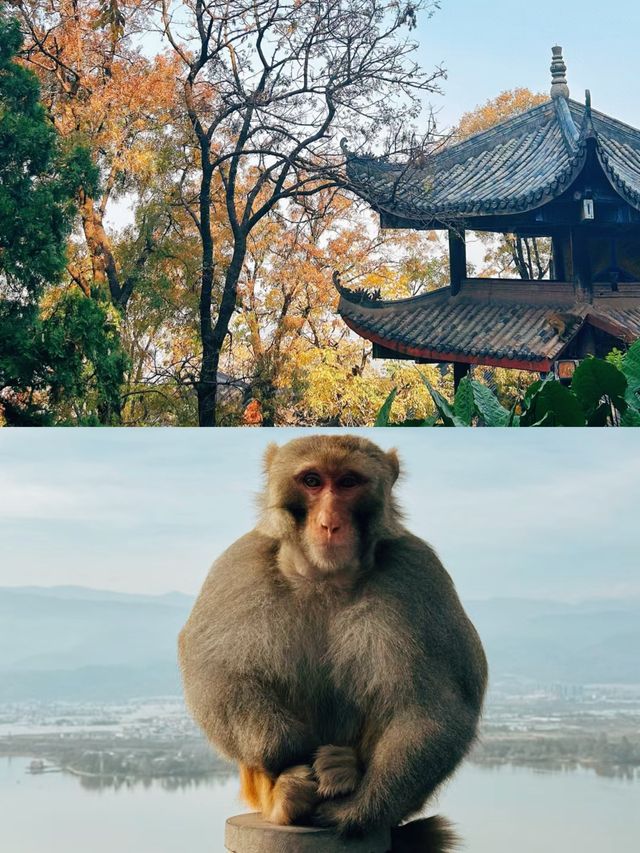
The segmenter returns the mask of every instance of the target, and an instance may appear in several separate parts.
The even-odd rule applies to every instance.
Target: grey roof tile
[[[557,98],[544,103],[434,155],[426,165],[396,164],[380,158],[350,155],[347,162],[347,175],[352,189],[375,207],[408,219],[459,217],[466,215],[478,216],[501,212],[530,210],[561,194],[586,163],[586,138],[595,136],[598,159],[612,184],[630,204],[640,209],[640,132],[597,111],[593,111],[574,101]]]
[[[498,280],[477,280],[464,282],[460,293],[453,297],[449,288],[443,288],[419,297],[391,302],[367,300],[341,287],[339,312],[347,324],[362,336],[394,350],[422,358],[449,360],[448,356],[459,356],[459,360],[547,370],[585,323],[590,322],[624,340],[631,341],[640,336],[640,284],[620,284],[617,292],[603,285],[591,304],[578,300],[571,285],[557,283]],[[562,320],[563,330],[559,332],[558,313]]]

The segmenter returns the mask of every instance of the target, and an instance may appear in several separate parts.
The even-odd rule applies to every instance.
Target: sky
[[[138,430],[0,430],[0,586],[73,585],[155,595],[175,590],[196,594],[214,558],[255,523],[255,496],[261,488],[261,456],[269,441],[282,443],[305,430],[235,429],[231,430],[150,429]],[[640,430],[515,430],[378,429],[359,431],[385,448],[399,447],[405,473],[396,490],[411,530],[433,544],[465,599],[511,596],[569,600],[640,595],[640,538],[637,527],[640,502]]]
[[[522,86],[537,92],[549,93],[551,46],[559,43],[563,48],[571,97],[584,102],[584,89],[591,89],[593,107],[640,128],[640,104],[636,82],[640,77],[640,52],[637,48],[637,34],[640,27],[640,4],[635,0],[617,0],[609,3],[593,0],[535,0],[523,3],[512,0],[441,0],[441,8],[429,19],[420,21],[415,35],[420,44],[418,60],[426,69],[440,63],[448,70],[448,78],[443,84],[444,96],[432,100],[445,126],[455,124],[463,113],[498,95],[501,91]]]

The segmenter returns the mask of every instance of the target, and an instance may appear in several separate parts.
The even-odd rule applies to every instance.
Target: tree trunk
[[[512,253],[514,261],[519,277],[524,280],[530,280],[531,276],[524,254],[522,238],[516,235],[514,242],[512,245]]]
[[[200,303],[200,312],[203,355],[198,391],[199,426],[216,426],[217,376],[221,352],[236,304],[238,285],[246,253],[246,236],[242,231],[235,234],[234,251],[225,276],[225,282],[217,320],[213,328],[211,322],[211,292],[213,280],[213,268],[211,264],[211,275],[208,284],[208,298],[206,297],[205,276],[205,267],[203,263],[203,285]],[[205,242],[203,238],[203,256]],[[211,257],[213,248],[211,241]]]
[[[203,356],[199,380],[197,386],[198,408],[198,422],[200,427],[216,427],[217,377],[220,353],[215,351],[211,345],[203,341]]]
[[[202,150],[202,174],[199,197],[200,227],[202,254],[201,289],[199,304],[200,329],[202,348],[202,362],[197,387],[199,426],[216,426],[216,399],[218,366],[221,348],[216,346],[211,314],[212,310],[212,295],[214,275],[213,250],[213,241],[210,215],[212,170],[209,164],[207,148]]]
[[[93,283],[105,291],[108,286],[108,292],[114,305],[123,310],[126,306],[122,302],[122,289],[120,284],[118,272],[110,241],[104,229],[102,217],[99,211],[95,208],[93,199],[81,192],[79,205],[83,228],[92,266]]]

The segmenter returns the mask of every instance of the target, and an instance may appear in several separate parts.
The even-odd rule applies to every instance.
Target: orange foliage
[[[108,283],[112,299],[124,305],[128,296],[123,280],[127,273],[120,268],[104,225],[108,201],[125,193],[144,193],[157,174],[160,143],[174,107],[178,64],[173,56],[146,57],[137,43],[138,35],[148,23],[148,4],[142,0],[121,0],[107,4],[102,0],[51,0],[46,5],[37,0],[25,0],[18,8],[26,34],[24,59],[41,79],[43,99],[62,138],[88,146],[101,171],[100,198],[93,199],[81,191],[78,198],[86,244],[85,259],[74,250],[69,272],[88,295],[92,283],[102,287]]]
[[[120,0],[118,7],[123,23],[118,27],[106,16],[104,0],[81,0],[72,4],[65,0],[53,0],[45,6],[37,0],[22,4],[22,14],[27,24],[26,58],[42,80],[44,97],[62,136],[77,134],[89,144],[94,152],[109,162],[110,170],[107,181],[114,181],[110,171],[122,172],[126,170],[146,175],[150,171],[154,148],[146,136],[149,129],[167,120],[175,99],[176,61],[172,56],[146,57],[133,41],[134,35],[147,21],[146,3],[139,0]]]
[[[253,398],[247,405],[243,414],[243,424],[247,426],[259,426],[263,423],[262,408],[259,401]]]
[[[501,94],[462,116],[454,135],[456,141],[463,139],[486,130],[511,117],[527,110],[547,100],[548,96],[538,93],[534,93],[526,88],[515,88],[517,89],[502,92]]]

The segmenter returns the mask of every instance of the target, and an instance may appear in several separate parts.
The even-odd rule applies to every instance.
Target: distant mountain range
[[[180,693],[180,682],[176,662],[176,637],[190,610],[194,598],[178,592],[157,596],[130,594],[68,586],[45,588],[38,587],[0,588],[0,702],[34,700],[116,700]],[[466,606],[484,641],[494,682],[511,677],[545,683],[640,683],[640,600],[599,600],[577,604],[525,599],[492,599],[466,602]]]
[[[493,680],[509,676],[545,683],[559,682],[572,684],[640,684],[640,598],[591,600],[575,604],[544,600],[505,599],[466,602],[467,611],[479,630],[488,656]]]
[[[189,612],[193,599],[179,593],[157,596],[126,594],[75,587],[27,588],[0,588],[0,701],[18,701],[29,699],[117,700],[180,693],[180,683],[176,662],[176,637]]]

